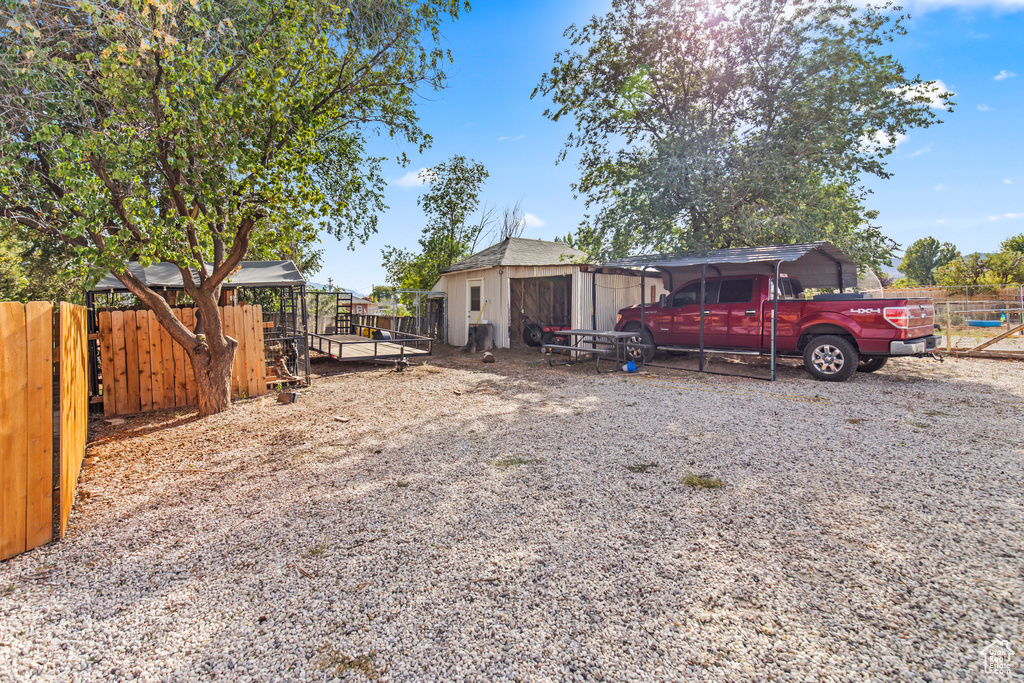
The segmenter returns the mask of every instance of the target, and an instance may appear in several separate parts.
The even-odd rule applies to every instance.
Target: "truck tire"
[[[858,372],[870,373],[878,370],[885,366],[889,358],[886,356],[861,356],[857,369]]]
[[[841,337],[833,335],[814,336],[806,346],[803,356],[805,368],[816,379],[824,381],[844,381],[848,379],[856,372],[859,361],[859,356],[853,344]]]
[[[635,333],[636,337],[647,347],[642,351],[642,362],[646,363],[652,360],[656,349],[652,333],[648,329],[637,322],[629,322],[623,329],[623,331]],[[641,353],[638,349],[635,353],[639,354]]]

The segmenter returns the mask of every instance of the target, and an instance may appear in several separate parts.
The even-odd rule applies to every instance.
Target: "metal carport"
[[[667,291],[672,292],[676,286],[699,274],[701,281],[700,344],[699,372],[704,372],[706,347],[704,343],[705,321],[706,276],[709,269],[713,269],[716,276],[757,274],[773,276],[773,306],[771,340],[771,382],[776,378],[776,350],[779,291],[778,286],[782,265],[786,264],[787,275],[797,278],[807,288],[836,288],[841,292],[848,287],[855,287],[857,280],[857,267],[849,255],[828,241],[811,243],[725,249],[696,253],[646,255],[623,258],[606,263],[603,267],[635,269],[641,271],[641,324],[645,324],[644,293],[647,271],[653,271],[659,275]],[[726,353],[761,356],[763,352],[730,351]]]

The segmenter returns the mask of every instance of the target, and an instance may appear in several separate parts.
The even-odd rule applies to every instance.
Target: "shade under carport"
[[[644,255],[620,259],[607,263],[604,267],[638,269],[643,274],[653,269],[662,279],[666,290],[670,291],[692,279],[699,277],[701,281],[701,300],[704,300],[704,282],[710,270],[713,277],[756,274],[772,276],[774,282],[778,283],[785,263],[785,275],[795,278],[805,287],[842,289],[855,286],[857,281],[857,267],[848,254],[829,242],[822,241],[813,243],[724,249],[697,253]],[[776,378],[778,307],[779,296],[772,296],[773,306],[771,330],[771,382]],[[705,308],[702,304],[700,317],[699,370],[703,373],[705,362]],[[644,285],[641,283],[641,325],[644,318]]]

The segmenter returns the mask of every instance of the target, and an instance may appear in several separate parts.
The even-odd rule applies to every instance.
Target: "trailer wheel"
[[[859,356],[853,344],[841,337],[833,335],[823,335],[812,338],[805,349],[803,356],[805,368],[815,378],[824,381],[844,381],[848,379],[856,372],[859,361]]]
[[[857,369],[858,372],[870,373],[878,370],[885,366],[889,358],[886,356],[867,356],[861,357]]]
[[[652,360],[656,349],[653,336],[649,330],[638,322],[630,322],[622,330],[635,333],[635,338],[636,342],[644,344],[645,348],[642,351],[638,349],[629,349],[628,353],[631,359],[638,360],[642,362],[648,362]]]

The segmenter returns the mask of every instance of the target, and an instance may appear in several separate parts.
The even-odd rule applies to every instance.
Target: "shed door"
[[[484,310],[483,279],[467,280],[467,332],[468,330],[468,325],[485,322]]]

